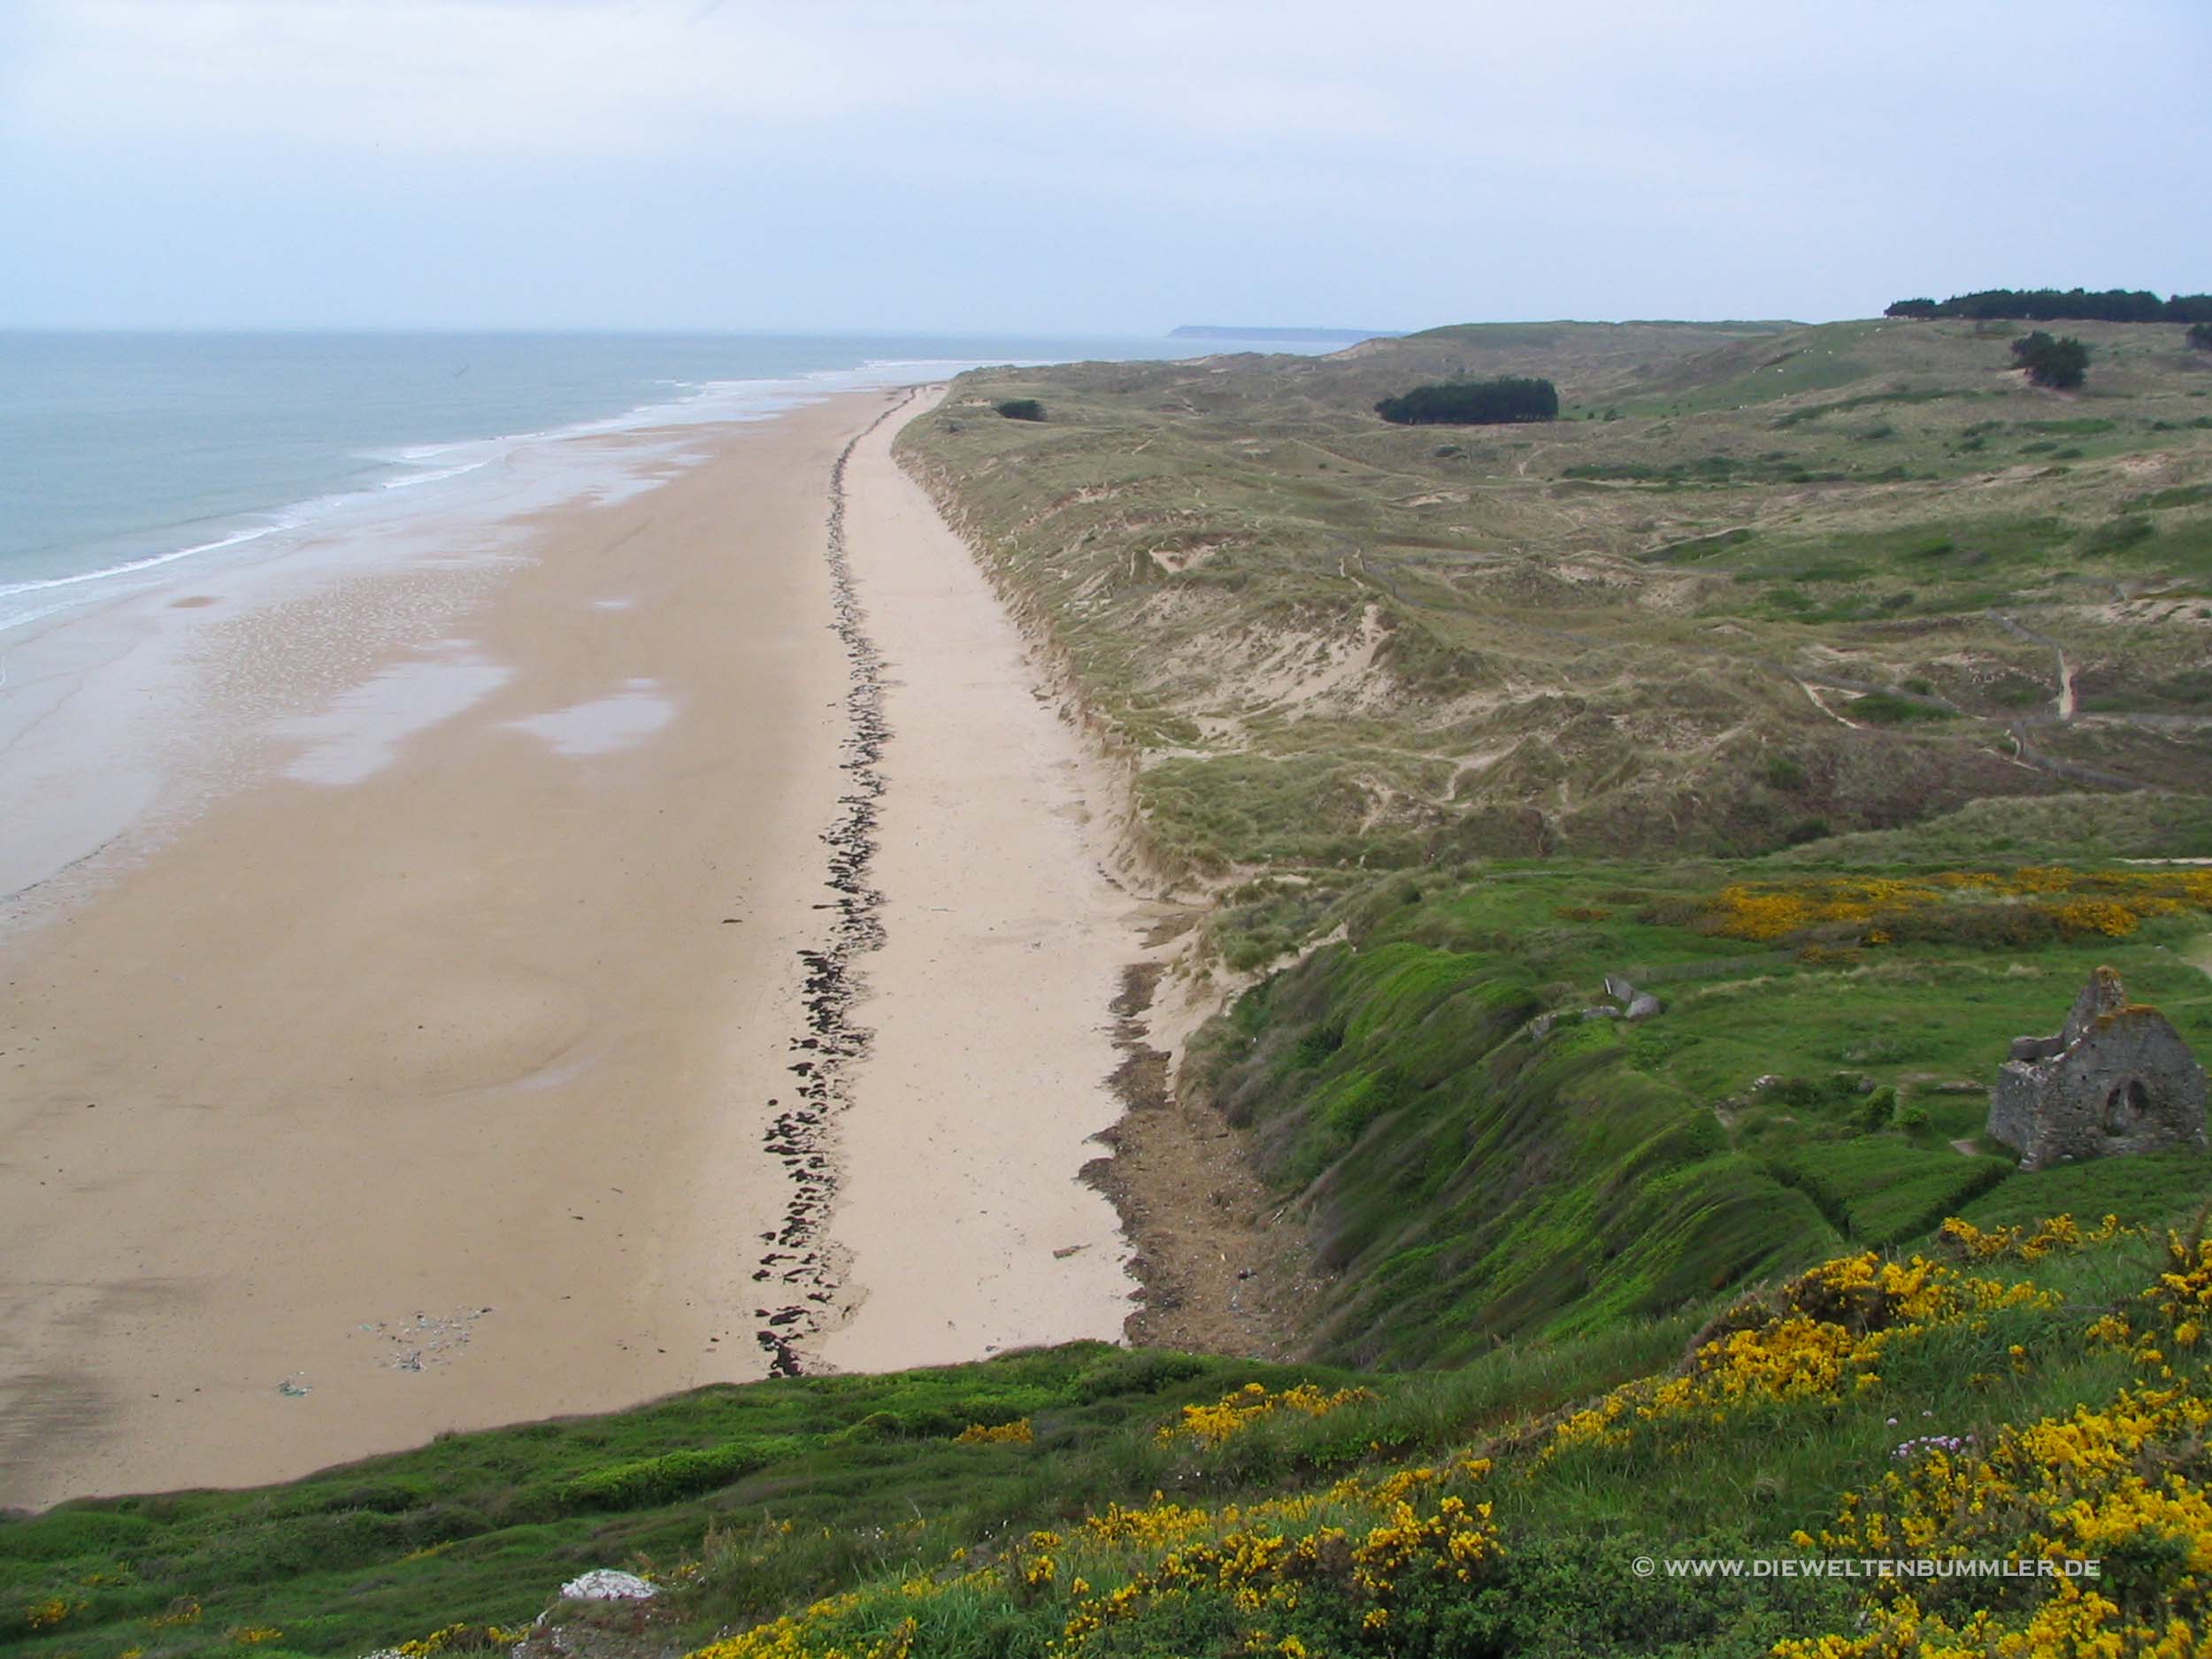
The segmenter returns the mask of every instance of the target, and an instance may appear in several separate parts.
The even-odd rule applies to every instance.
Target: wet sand
[[[621,1407],[688,1386],[793,1369],[872,1369],[979,1357],[1015,1346],[1120,1333],[1133,1286],[1112,1208],[1077,1176],[1117,1113],[1110,1008],[1138,908],[1105,877],[1088,803],[1108,787],[1034,683],[1018,635],[963,545],[890,455],[896,428],[936,395],[864,393],[755,423],[683,433],[658,488],[565,506],[503,527],[494,558],[437,552],[261,601],[211,577],[160,601],[210,619],[190,678],[226,739],[189,810],[12,905],[0,972],[0,1504],[37,1507],[71,1496],[274,1480],[451,1430]]]
[[[761,1144],[803,1021],[804,949],[819,938],[848,666],[835,634],[821,539],[826,478],[838,450],[887,401],[858,393],[764,422],[685,434],[702,460],[647,494],[541,514],[501,570],[454,578],[430,628],[333,687],[315,641],[373,639],[436,571],[422,563],[238,613],[212,628],[198,682],[217,698],[290,674],[299,695],[255,703],[310,709],[259,733],[231,787],[156,846],[8,934],[0,964],[0,1504],[39,1506],[71,1495],[274,1479],[454,1429],[622,1405],[692,1385],[764,1374],[756,1271],[794,1192],[788,1168]]]

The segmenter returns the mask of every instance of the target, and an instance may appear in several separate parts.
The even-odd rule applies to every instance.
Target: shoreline
[[[447,549],[248,607],[212,582],[199,678],[238,715],[223,789],[50,896],[0,943],[0,1062],[9,1071],[0,1218],[0,1503],[281,1478],[458,1428],[626,1406],[703,1383],[757,1378],[751,1271],[793,1183],[759,1148],[806,992],[799,953],[819,934],[823,832],[840,787],[832,715],[842,676],[819,550],[821,483],[839,442],[880,400],[862,394],[681,441],[712,456],[646,488],[531,516],[489,562]],[[271,675],[313,720],[248,718]],[[383,638],[379,619],[420,613],[405,640]]]
[[[171,561],[132,588],[89,592],[81,604],[0,629],[0,772],[19,792],[45,796],[43,818],[0,845],[0,933],[75,892],[89,862],[123,843],[139,854],[209,801],[255,780],[254,767],[265,771],[284,720],[323,707],[330,692],[368,680],[397,648],[433,639],[437,620],[462,614],[511,569],[539,522],[656,488],[696,461],[695,445],[742,426],[644,429],[516,445],[496,473],[408,493],[384,511],[277,531],[204,557]],[[319,661],[230,666],[229,685],[211,685],[207,670],[237,656],[235,634],[251,616],[288,606],[301,615],[350,584],[382,580],[399,598],[391,616],[362,619],[349,639],[324,631]]]
[[[76,1195],[0,1233],[0,1505],[189,1484],[250,1485],[419,1440],[440,1430],[620,1409],[705,1382],[950,1362],[1080,1337],[1159,1341],[1189,1293],[1131,1187],[1165,1122],[1139,1143],[1131,1075],[1192,1019],[1131,993],[1188,928],[1189,908],[1136,895],[1128,782],[1075,710],[1025,619],[893,445],[942,390],[926,387],[854,394],[682,442],[706,454],[611,501],[575,503],[503,524],[457,610],[468,638],[385,650],[353,695],[405,670],[481,680],[438,718],[387,736],[364,772],[303,783],[303,722],[266,737],[234,790],[0,941],[0,974],[41,991],[0,1025],[0,1059],[48,1084],[10,1139],[55,1137],[54,1173],[111,1158]],[[488,1025],[458,1048],[472,1054],[519,1018],[530,1041],[465,1079],[388,1075],[371,1094],[387,1124],[297,1113],[287,1090],[331,1079],[333,1052],[389,1065],[360,1034],[364,985],[331,978],[369,937],[406,949],[379,912],[426,872],[400,846],[465,863],[412,923],[435,933],[380,990],[411,1006],[490,933],[559,976],[578,943],[599,950],[597,991],[552,1016],[471,981]],[[732,672],[729,637],[696,625],[703,580],[729,622],[775,653],[784,772],[808,801],[765,845],[745,826],[741,787],[718,810],[695,787],[766,716],[684,680]],[[303,997],[318,979],[350,1001],[303,1055],[274,1010],[217,1025],[280,1048],[278,1064],[234,1040],[223,1081],[265,1090],[242,1143],[226,1101],[164,1098],[160,1075],[208,1041],[222,992]],[[289,864],[292,986],[219,936],[237,907],[217,876],[248,846],[256,875]],[[621,862],[649,821],[651,838],[690,834],[707,869],[743,846],[739,887],[654,887]],[[116,978],[144,984],[190,959],[210,979],[152,1048]],[[416,1236],[396,1247],[358,1212],[358,1158],[397,1171]],[[611,1187],[597,1203],[461,1194],[488,1170],[506,1190],[596,1175]],[[717,559],[726,544],[806,601],[811,621],[778,613]],[[209,1188],[269,1187],[241,1219],[180,1188],[178,1159]],[[83,1026],[62,1067],[23,1039],[39,1012]],[[514,910],[571,898],[631,944]],[[54,964],[40,942],[88,927],[96,937]],[[307,1340],[306,1326],[336,1308],[373,1316]],[[618,1260],[571,1246],[611,1219]],[[635,634],[626,679],[597,634]],[[495,876],[512,889],[492,911],[468,909]],[[303,1211],[342,1240],[334,1255],[297,1224]],[[672,953],[662,934],[677,924],[709,936]],[[389,593],[405,572],[383,570],[354,586]],[[0,1189],[41,1173],[0,1163]],[[710,966],[739,938],[741,973]],[[94,1124],[133,1131],[124,1152]],[[356,841],[367,863],[326,860]]]

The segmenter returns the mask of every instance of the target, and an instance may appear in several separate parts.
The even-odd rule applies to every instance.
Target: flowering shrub
[[[1164,1445],[1184,1438],[1207,1448],[1221,1444],[1261,1418],[1284,1409],[1320,1417],[1348,1405],[1373,1400],[1371,1390],[1356,1387],[1328,1392],[1309,1383],[1273,1393],[1256,1381],[1227,1394],[1213,1404],[1184,1406],[1179,1421],[1159,1427],[1155,1439]]]
[[[1102,1509],[831,1598],[703,1648],[690,1659],[897,1659],[992,1652],[991,1632],[1020,1632],[1021,1649],[1074,1659],[1176,1654],[1305,1655],[1509,1650],[1482,1633],[1556,1575],[1556,1538],[1517,1546],[1494,1509],[1492,1463],[1470,1457],[1430,1465],[1363,1471],[1313,1491],[1218,1507],[1154,1492],[1147,1503]],[[2090,1350],[2126,1352],[2139,1377],[2108,1402],[2016,1424],[1924,1431],[1889,1446],[1884,1469],[1834,1500],[1825,1525],[1791,1542],[1835,1556],[2100,1560],[2101,1578],[1875,1578],[1861,1598],[1836,1586],[1773,1659],[1920,1659],[2196,1654],[2212,1577],[2212,1505],[2201,1484],[2212,1465],[2212,1397],[2201,1386],[2202,1331],[2212,1319],[2212,1246],[2170,1236],[2162,1269],[2146,1288],[2087,1325]],[[1970,1271],[1969,1263],[2029,1263],[2140,1236],[2108,1216],[2092,1227],[2060,1215],[2025,1227],[1946,1226],[1947,1261],[1860,1253],[1833,1259],[1724,1313],[1677,1372],[1627,1383],[1556,1425],[1502,1493],[1531,1525],[1554,1499],[1619,1476],[1588,1465],[1546,1477],[1563,1450],[1650,1442],[1670,1451],[1725,1455],[1732,1428],[1770,1436],[1772,1411],[1843,1411],[1905,1347],[1941,1331],[1969,1335],[1961,1351],[1999,1348],[1987,1332],[1998,1310],[2061,1310],[2055,1290]],[[1218,1446],[1272,1411],[1324,1416],[1364,1392],[1249,1386],[1154,1430],[1155,1443]],[[2015,1371],[2036,1371],[2059,1349],[2079,1356],[2081,1319],[2052,1322],[2050,1348],[2009,1346]],[[1701,1605],[1689,1599],[1654,1605],[1690,1617]],[[1701,1625],[1671,1638],[1695,1645]]]
[[[1001,1443],[1030,1444],[1033,1439],[1031,1420],[1026,1417],[1004,1425],[987,1426],[979,1424],[971,1425],[954,1438],[956,1444]]]
[[[2147,906],[2142,911],[2113,899],[2077,899],[2046,907],[2046,913],[2055,922],[2062,935],[2073,939],[2091,936],[2124,937],[2135,932],[2142,914],[2154,913]]]
[[[457,1623],[440,1628],[419,1639],[402,1642],[388,1652],[396,1659],[434,1659],[434,1655],[449,1653],[488,1650],[504,1651],[522,1640],[528,1632],[521,1629],[506,1629],[495,1625]]]
[[[2101,1563],[2098,1580],[2035,1579],[2036,1591],[1982,1591],[1995,1605],[1971,1604],[1980,1580],[1956,1579],[1909,1594],[1901,1579],[1878,1584],[1855,1633],[1783,1641],[1776,1659],[1886,1659],[1890,1655],[2159,1655],[2177,1659],[2199,1652],[2212,1574],[2212,1503],[2204,1488],[2212,1412],[2196,1350],[2206,1308],[2212,1307],[2212,1244],[2169,1234],[2164,1271],[2124,1311],[2105,1315],[2088,1327],[2092,1345],[2127,1352],[2155,1382],[2122,1391],[2108,1403],[2002,1429],[1985,1449],[1975,1437],[1930,1436],[1897,1448],[1901,1463],[1868,1492],[1845,1494],[1828,1528],[1793,1539],[1801,1547],[1842,1554]],[[2135,1234],[2109,1217],[2086,1235],[2062,1216],[2027,1232],[1947,1223],[1945,1238],[1962,1254],[1985,1259],[2009,1254],[2023,1259]]]
[[[2008,1618],[1992,1609],[1975,1609],[1954,1624],[1938,1612],[1924,1613],[1914,1596],[1901,1595],[1869,1611],[1865,1628],[1855,1636],[1828,1635],[1810,1640],[1786,1639],[1775,1646],[1775,1659],[1889,1659],[1914,1654],[1930,1659],[1976,1659],[1984,1655],[2005,1659],[2064,1659],[2127,1655],[2133,1659],[2189,1659],[2197,1653],[2192,1623],[2177,1616],[2133,1617],[2101,1594],[2060,1578],[2052,1597]]]
[[[1345,1632],[1385,1632],[1395,1614],[1424,1599],[1471,1586],[1505,1556],[1488,1502],[1475,1496],[1492,1467],[1486,1460],[1466,1460],[1450,1466],[1402,1469],[1380,1479],[1346,1478],[1322,1493],[1210,1510],[1154,1496],[1141,1509],[1113,1505],[1064,1531],[1032,1531],[995,1563],[939,1578],[910,1578],[893,1590],[844,1594],[695,1651],[688,1659],[899,1659],[927,1651],[936,1620],[958,1626],[978,1601],[1003,1608],[1042,1601],[1061,1609],[1055,1653],[1072,1656],[1111,1648],[1125,1632],[1141,1651],[1169,1652],[1201,1626],[1210,1632],[1202,1650],[1316,1655],[1340,1651]],[[1164,1621],[1156,1643],[1139,1633]]]
[[[877,1640],[846,1645],[852,1639],[841,1636],[836,1646],[825,1646],[818,1640],[825,1630],[837,1626],[864,1603],[864,1598],[856,1592],[816,1601],[796,1616],[784,1616],[755,1629],[693,1651],[686,1659],[909,1659],[915,1632],[912,1620],[902,1621]]]
[[[1880,945],[1902,936],[1977,935],[1976,920],[2008,919],[2018,926],[1991,935],[2001,943],[2008,930],[2073,939],[2126,937],[2146,919],[2189,909],[2212,910],[2212,872],[2176,870],[2080,872],[2055,865],[2001,872],[1947,872],[1924,879],[1833,877],[1783,884],[1731,884],[1704,903],[1700,920],[1706,932],[1755,941],[1777,941],[1821,925],[1860,925],[1862,943]],[[1999,905],[2002,901],[2025,901],[2009,910]]]
[[[1762,941],[1777,940],[1820,923],[1871,921],[1878,913],[1939,902],[1943,895],[1925,884],[1886,879],[1833,879],[1779,887],[1737,884],[1724,887],[1706,909],[1707,922],[1710,930],[1726,936]]]
[[[2165,1262],[2158,1279],[2135,1301],[2133,1316],[2124,1310],[2106,1315],[2090,1326],[2087,1334],[2093,1345],[2129,1353],[2139,1368],[2164,1380],[2176,1380],[2175,1361],[2203,1363],[2206,1358],[2202,1340],[2208,1322],[2212,1322],[2212,1240],[2168,1234]]]
[[[1817,1536],[1798,1534],[1800,1546],[1855,1555],[2101,1561],[2107,1570],[2095,1590],[2056,1577],[2052,1595],[2033,1604],[1946,1615],[1906,1594],[1878,1595],[1864,1634],[1781,1643],[1777,1659],[1844,1659],[1896,1654],[2193,1654],[2212,1555],[2212,1507],[2202,1488],[2203,1440],[2212,1408],[2187,1386],[2139,1393],[2124,1391],[2109,1405],[2005,1430],[1985,1455],[1971,1444],[1931,1447],[1867,1494],[1846,1494],[1836,1520]]]
[[[1112,1590],[1093,1592],[1089,1575],[1072,1580],[1084,1586],[1062,1633],[1061,1653],[1079,1654],[1110,1627],[1194,1597],[1214,1601],[1246,1652],[1303,1653],[1307,1637],[1325,1640],[1327,1621],[1310,1617],[1325,1612],[1365,1632],[1382,1631],[1407,1597],[1470,1583],[1504,1555],[1487,1502],[1472,1502],[1455,1487],[1481,1483],[1492,1468],[1486,1460],[1467,1460],[1449,1469],[1412,1467],[1372,1482],[1355,1477],[1336,1483],[1325,1494],[1225,1510],[1213,1518],[1210,1538],[1203,1512],[1155,1501],[1158,1524],[1122,1511],[1108,1531],[1117,1541],[1172,1542],[1151,1564],[1128,1572]],[[1083,1571],[1104,1583],[1118,1564],[1093,1556]],[[1276,1633],[1307,1615],[1307,1631]]]
[[[2085,1233],[2071,1215],[2054,1216],[2032,1227],[2001,1226],[1985,1231],[1959,1217],[1947,1218],[1938,1231],[1939,1242],[1965,1260],[2009,1258],[2032,1263],[2055,1250],[2074,1252],[2091,1245],[2105,1244],[2123,1237],[2141,1235],[2142,1229],[2123,1227],[2115,1215],[2106,1214],[2095,1228]]]
[[[1747,1406],[1832,1402],[1879,1385],[1882,1356],[1894,1344],[1912,1341],[1936,1325],[1965,1321],[1998,1307],[2055,1304],[2055,1295],[2032,1286],[1966,1277],[1917,1255],[1904,1263],[1886,1261],[1871,1251],[1824,1263],[1787,1284],[1780,1294],[1780,1306],[1757,1323],[1728,1332],[1700,1345],[1680,1375],[1641,1379],[1614,1389],[1592,1407],[1572,1414],[1555,1427],[1547,1455],[1578,1447],[1627,1448],[1641,1425],[1678,1429],[1701,1423],[1722,1424]]]
[[[30,1604],[25,1609],[24,1622],[34,1630],[50,1628],[63,1623],[75,1609],[75,1605],[58,1596],[46,1598]]]

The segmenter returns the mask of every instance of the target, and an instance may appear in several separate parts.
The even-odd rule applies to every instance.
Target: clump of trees
[[[2031,382],[2057,389],[2071,389],[2084,384],[2090,350],[2078,338],[2054,336],[2039,329],[2013,342],[2011,349],[2015,360],[2026,369]]]
[[[1556,419],[1560,404],[1555,386],[1547,379],[1506,376],[1485,380],[1456,380],[1420,386],[1396,396],[1384,397],[1374,405],[1376,412],[1385,420],[1397,424],[1502,424]]]
[[[2212,295],[2175,295],[2166,300],[2149,291],[2116,289],[2092,291],[2077,289],[1989,289],[1956,296],[1940,303],[1928,298],[1901,299],[1886,309],[1886,317],[1909,319],[1962,318],[1977,319],[2087,320],[2129,323],[2149,322],[2212,323]]]
[[[2212,320],[2193,324],[2187,332],[2186,342],[2190,347],[2200,349],[2212,350]]]
[[[1002,401],[995,405],[996,413],[1007,419],[1025,421],[1041,422],[1047,419],[1046,410],[1041,402],[1034,398],[1022,398]]]

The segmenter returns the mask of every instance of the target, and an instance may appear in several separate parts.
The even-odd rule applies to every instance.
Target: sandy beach
[[[881,658],[885,787],[870,874],[881,893],[882,945],[868,957],[855,1020],[872,1034],[851,1075],[832,1243],[847,1267],[846,1317],[807,1350],[838,1370],[880,1370],[955,1361],[1037,1343],[1120,1336],[1132,1291],[1114,1210],[1104,1194],[1068,1178],[1106,1149],[1092,1140],[1121,1113],[1107,1080],[1118,1063],[1110,1008],[1133,940],[1134,903],[1105,874],[1095,808],[1110,785],[1038,686],[1020,638],[965,545],[890,452],[903,411],[860,439],[847,472],[849,561],[869,637]]]
[[[226,786],[164,838],[12,929],[0,949],[0,1505],[39,1506],[72,1495],[266,1481],[457,1429],[627,1404],[700,1383],[760,1377],[795,1334],[809,1363],[861,1367],[976,1356],[1004,1345],[1118,1333],[1127,1292],[1111,1210],[1074,1177],[1114,1110],[1102,1087],[1120,909],[1085,845],[1077,741],[1029,695],[1017,640],[959,544],[888,456],[905,394],[849,394],[757,424],[698,429],[657,488],[540,514],[411,635],[382,626],[436,570],[373,571],[279,604],[176,588],[214,617],[199,683],[216,699],[292,674],[276,705],[311,710],[256,727]],[[874,1044],[829,1080],[818,1135],[797,1147],[787,1118],[819,1069],[823,954],[857,891],[878,914],[844,1018]],[[856,618],[882,656],[881,821],[860,883],[836,838],[852,783]],[[844,588],[823,544],[833,467],[856,435],[850,458]],[[339,675],[303,641],[374,638],[380,649]]]

